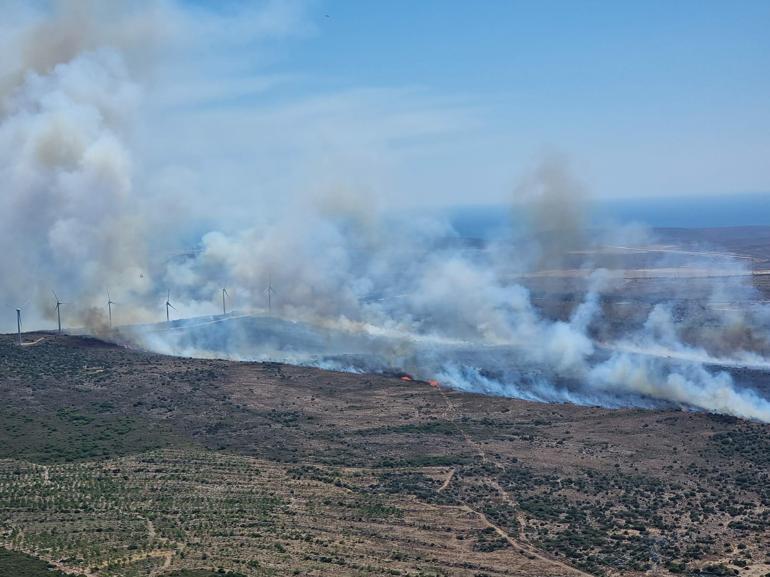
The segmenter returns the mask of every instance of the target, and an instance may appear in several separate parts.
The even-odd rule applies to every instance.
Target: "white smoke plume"
[[[24,318],[51,319],[53,287],[66,302],[68,322],[106,334],[106,290],[111,287],[120,331],[110,334],[162,353],[287,361],[354,370],[403,370],[462,389],[548,402],[701,409],[770,422],[768,395],[734,379],[730,368],[768,369],[768,308],[723,306],[739,291],[749,294],[750,275],[735,258],[679,252],[670,268],[701,273],[706,292],[697,306],[687,294],[655,296],[645,317],[618,318],[606,300],[621,293],[626,280],[602,251],[608,245],[625,245],[622,261],[647,239],[636,229],[615,229],[601,237],[587,230],[586,190],[559,157],[550,157],[522,178],[514,194],[528,209],[524,225],[503,239],[478,245],[460,237],[444,219],[387,211],[387,162],[377,162],[386,146],[372,137],[357,139],[338,122],[339,107],[319,104],[258,118],[255,126],[266,128],[277,118],[307,118],[309,109],[322,118],[317,138],[301,139],[301,156],[271,140],[276,151],[264,150],[279,176],[235,182],[219,164],[210,176],[200,162],[224,146],[234,163],[249,165],[255,152],[239,145],[186,137],[184,123],[156,123],[161,105],[193,110],[212,124],[223,119],[205,103],[232,96],[196,74],[196,61],[207,56],[192,38],[217,39],[217,25],[228,31],[228,42],[250,47],[256,39],[296,33],[306,28],[296,4],[270,2],[242,13],[201,14],[170,2],[106,3],[82,1],[28,9],[21,3],[9,11],[13,25],[4,24],[0,60],[0,260],[0,296],[8,311],[32,298]],[[395,115],[384,140],[440,133],[447,128],[439,116]],[[195,317],[185,322],[124,327],[163,319],[166,294],[174,304],[173,316]],[[238,89],[251,93],[281,80],[263,77]],[[174,146],[161,152],[155,140],[168,143],[168,126],[180,129]],[[329,177],[328,165],[352,167],[349,175]],[[221,288],[227,289],[230,315],[221,315]],[[271,187],[284,192],[282,200],[269,200]],[[658,256],[654,267],[666,268],[668,256]],[[339,132],[330,151],[326,135]],[[560,291],[579,296],[573,304]],[[307,176],[285,178],[305,168]],[[634,274],[651,270],[649,261]]]
[[[122,26],[108,26],[96,3],[65,3],[49,17],[29,11],[19,16],[26,25],[12,31],[11,44],[3,46],[0,112],[0,179],[3,183],[0,211],[0,244],[4,247],[2,291],[5,303],[19,305],[32,298],[39,313],[51,316],[50,290],[56,288],[65,297],[76,299],[78,314],[87,317],[96,294],[102,295],[106,279],[125,288],[126,294],[143,295],[150,287],[146,275],[146,224],[134,186],[134,162],[128,141],[143,91],[132,77],[120,42],[129,44],[136,21],[127,16]],[[106,42],[107,34],[117,42]]]

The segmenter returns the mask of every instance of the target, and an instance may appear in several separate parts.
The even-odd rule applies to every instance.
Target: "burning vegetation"
[[[760,576],[770,571],[769,463],[770,435],[767,425],[703,413],[594,408],[536,403],[439,389],[403,374],[384,376],[338,373],[273,363],[259,364],[160,356],[69,337],[49,336],[33,350],[15,346],[9,337],[0,337],[0,392],[5,400],[0,417],[0,532],[5,547],[41,558],[59,570],[103,577],[222,570],[250,576],[297,573],[311,575],[449,574],[462,576],[555,575],[732,574],[745,568]],[[0,572],[23,558],[0,554]]]

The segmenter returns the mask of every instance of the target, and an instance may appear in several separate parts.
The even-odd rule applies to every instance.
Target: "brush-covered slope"
[[[32,555],[61,571],[95,576],[204,575],[219,571],[247,575],[456,575],[466,577],[514,575],[561,575],[722,574],[763,575],[770,571],[770,426],[700,413],[605,409],[542,404],[448,391],[425,382],[280,365],[174,358],[133,351],[89,339],[45,335],[35,346],[16,347],[9,335],[0,339],[0,537],[6,550]],[[0,558],[0,575],[20,559],[6,554]]]

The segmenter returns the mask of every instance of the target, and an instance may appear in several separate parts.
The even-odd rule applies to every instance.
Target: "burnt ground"
[[[175,358],[130,350],[91,339],[43,334],[24,336],[33,346],[16,347],[11,336],[0,337],[0,539],[8,550],[31,555],[64,572],[98,576],[208,574],[219,571],[243,575],[454,575],[472,577],[512,575],[766,575],[770,570],[770,426],[721,416],[677,411],[616,410],[536,403],[463,393],[395,377],[338,373],[286,365]]]

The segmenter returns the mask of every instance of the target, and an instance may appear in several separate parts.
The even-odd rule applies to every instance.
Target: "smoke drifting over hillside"
[[[150,288],[145,271],[147,222],[134,187],[133,158],[127,139],[141,100],[141,89],[131,75],[120,47],[107,45],[104,21],[95,21],[95,5],[75,3],[46,20],[33,13],[17,14],[28,26],[3,32],[7,43],[3,48],[0,139],[0,174],[3,184],[0,236],[4,247],[2,289],[4,303],[21,305],[32,297],[39,313],[50,313],[50,288],[54,287],[78,303],[78,314],[86,316],[96,292],[101,293],[106,279],[140,295]]]
[[[639,231],[615,230],[600,239],[585,230],[585,191],[560,158],[548,158],[513,187],[529,218],[507,238],[481,245],[459,238],[446,221],[376,210],[388,192],[361,185],[359,176],[301,189],[280,203],[244,202],[243,190],[200,190],[195,175],[203,168],[186,164],[187,156],[170,149],[162,159],[148,158],[143,148],[153,136],[154,94],[175,95],[163,71],[165,53],[180,58],[203,92],[213,88],[194,75],[197,53],[190,37],[207,31],[193,15],[169,3],[115,4],[76,2],[56,4],[52,11],[13,10],[13,26],[4,30],[0,74],[0,236],[1,296],[7,312],[31,299],[23,314],[31,324],[53,316],[52,287],[69,303],[63,308],[69,325],[85,325],[97,333],[107,331],[106,290],[111,287],[117,324],[160,321],[167,289],[180,316],[214,315],[220,308],[220,288],[227,286],[233,307],[243,315],[127,330],[122,335],[158,352],[292,361],[353,370],[404,370],[457,388],[538,400],[624,406],[682,406],[770,421],[770,402],[760,393],[735,383],[724,367],[768,368],[768,308],[690,310],[680,316],[675,293],[658,299],[643,322],[629,324],[620,336],[607,316],[603,297],[624,280],[592,262],[591,251],[606,243],[639,245]],[[534,302],[524,280],[536,277],[567,285],[582,299],[564,315],[546,315]],[[235,29],[244,36],[282,34],[297,15],[271,4],[252,15],[253,29]],[[740,292],[751,293],[749,277],[710,278],[706,303],[720,303]],[[692,269],[743,271],[741,262],[722,256],[692,256]],[[190,251],[190,240],[211,217],[212,197],[239,208],[216,214],[217,227],[201,233]],[[572,277],[547,273],[567,267],[578,248],[585,256]],[[267,283],[276,290],[267,316]],[[217,15],[233,26],[239,15]],[[219,142],[199,142],[201,148],[217,149]]]

